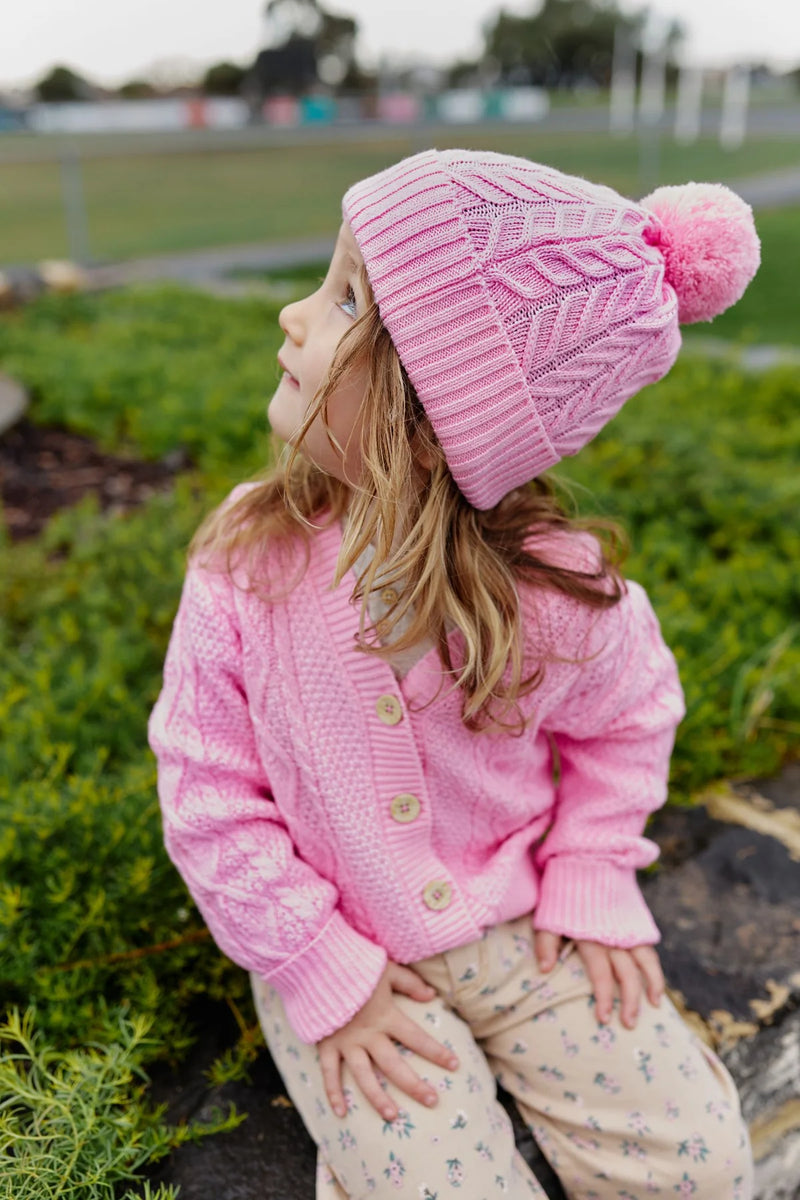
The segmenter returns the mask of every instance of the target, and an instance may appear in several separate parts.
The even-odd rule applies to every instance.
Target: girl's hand
[[[645,983],[648,999],[653,1006],[658,1007],[665,985],[658,954],[651,945],[641,945],[628,949],[609,947],[597,942],[576,939],[575,943],[593,987],[598,1021],[604,1024],[610,1020],[613,1002],[614,980],[618,983],[621,999],[621,1021],[627,1027],[633,1029],[637,1022],[643,978]],[[540,970],[545,973],[553,967],[557,959],[561,943],[561,935],[538,929],[535,933],[535,950]]]
[[[436,1091],[416,1074],[399,1053],[395,1041],[400,1043],[440,1066],[452,1070],[457,1069],[458,1061],[452,1051],[443,1046],[406,1015],[393,1001],[392,991],[399,992],[421,1002],[432,1001],[437,992],[409,968],[389,961],[371,997],[349,1023],[317,1044],[325,1091],[333,1111],[340,1117],[347,1112],[341,1085],[341,1061],[347,1064],[365,1097],[386,1120],[394,1120],[398,1113],[396,1105],[382,1089],[375,1074],[375,1067],[379,1067],[387,1079],[418,1101],[429,1106],[435,1105],[438,1098]]]

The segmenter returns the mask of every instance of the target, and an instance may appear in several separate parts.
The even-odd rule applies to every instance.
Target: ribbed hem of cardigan
[[[643,944],[655,944],[661,940],[660,933],[642,895],[633,869],[618,867],[611,863],[580,858],[554,857],[547,861],[540,882],[540,894],[533,917],[534,927],[577,939],[593,940],[609,946],[625,948]]]
[[[280,995],[290,1022],[299,1039],[311,1045],[345,1025],[359,1010],[373,993],[387,962],[387,955],[384,950],[355,931],[337,910],[310,947],[264,978]]]
[[[530,396],[527,382],[489,292],[457,201],[454,182],[434,149],[416,155],[349,188],[341,206],[362,253],[380,314],[442,447],[452,475],[466,499],[477,509],[491,509],[505,494],[560,461]]]

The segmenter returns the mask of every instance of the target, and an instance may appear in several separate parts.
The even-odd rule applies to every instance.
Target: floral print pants
[[[603,1027],[595,1020],[593,992],[574,944],[568,943],[556,967],[545,976],[537,970],[530,915],[488,929],[480,940],[411,965],[438,992],[437,999],[423,1003],[395,993],[395,1003],[458,1055],[459,1069],[448,1072],[401,1046],[412,1068],[440,1091],[440,1102],[431,1110],[388,1084],[400,1114],[389,1123],[364,1099],[347,1067],[342,1067],[347,1113],[342,1119],[333,1114],[325,1094],[315,1046],[300,1042],[292,1032],[277,992],[254,974],[251,978],[258,1015],[267,1043],[288,1091],[318,1149],[317,1200],[356,1200],[404,1195],[415,1200],[445,1200],[459,1192],[469,1200],[546,1196],[515,1145],[511,1122],[496,1096],[495,1078],[511,1094],[571,1200],[636,1200],[692,1197],[696,1200],[752,1200],[752,1159],[735,1085],[723,1064],[687,1026],[666,996],[656,1008],[643,996],[634,1030],[620,1024],[618,999],[611,1022]]]

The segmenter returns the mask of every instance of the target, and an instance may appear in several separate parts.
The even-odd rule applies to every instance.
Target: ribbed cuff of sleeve
[[[660,933],[640,891],[634,869],[618,867],[611,863],[578,858],[556,857],[547,860],[540,883],[540,894],[533,916],[534,927],[575,939],[593,940],[609,946],[624,948],[645,944],[654,944],[660,941]]]
[[[267,976],[266,980],[280,995],[290,1022],[300,1040],[312,1044],[331,1034],[347,1023],[372,995],[387,962],[386,952],[353,929],[337,910],[309,948]]]

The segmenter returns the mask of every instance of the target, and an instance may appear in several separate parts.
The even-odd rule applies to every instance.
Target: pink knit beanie
[[[759,243],[749,206],[721,184],[695,184],[661,188],[637,205],[605,187],[514,156],[457,149],[421,152],[349,188],[342,209],[360,248],[382,319],[439,440],[453,476],[466,499],[479,510],[493,507],[504,495],[583,447],[641,387],[666,375],[680,350],[678,323],[710,319],[739,299],[760,263]]]

